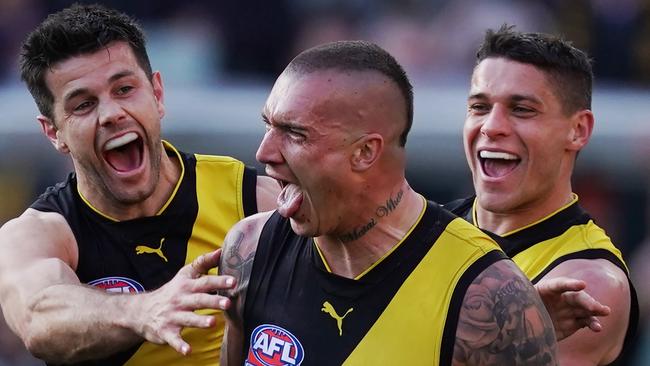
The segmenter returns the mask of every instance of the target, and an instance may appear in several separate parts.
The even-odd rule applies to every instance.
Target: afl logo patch
[[[295,366],[302,364],[304,357],[304,351],[302,346],[298,339],[291,333],[281,327],[269,324],[264,324],[255,328],[251,335],[250,344],[248,355],[245,366]]]
[[[88,285],[103,289],[108,292],[129,293],[140,293],[145,291],[143,286],[136,281],[128,278],[122,277],[106,277],[100,279],[94,280],[88,283]]]

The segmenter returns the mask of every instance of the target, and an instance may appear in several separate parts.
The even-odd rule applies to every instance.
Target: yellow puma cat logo
[[[138,255],[146,253],[154,253],[158,255],[160,257],[166,262],[168,262],[168,260],[164,254],[162,250],[162,246],[165,239],[166,238],[162,238],[160,242],[160,246],[157,248],[152,248],[144,245],[140,245],[135,248],[137,256]]]
[[[353,308],[348,309],[344,315],[343,316],[339,316],[331,304],[327,301],[326,300],[323,304],[323,308],[320,310],[328,314],[333,318],[336,320],[339,331],[339,335],[342,336],[342,322],[345,317],[351,312],[353,311]]]

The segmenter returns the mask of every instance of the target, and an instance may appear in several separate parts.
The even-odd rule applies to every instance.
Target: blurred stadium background
[[[155,69],[161,70],[166,88],[167,115],[163,122],[163,136],[185,151],[232,155],[260,168],[253,156],[263,133],[260,110],[276,76],[294,55],[307,47],[336,39],[366,39],[377,43],[396,56],[412,78],[416,95],[414,125],[407,146],[409,157],[408,178],[414,187],[439,203],[473,193],[462,149],[461,130],[465,112],[465,99],[475,51],[486,28],[495,28],[504,23],[515,24],[520,30],[560,33],[594,57],[596,78],[593,107],[597,121],[592,141],[579,158],[573,186],[585,206],[623,251],[631,268],[644,310],[648,307],[650,243],[650,99],[650,0],[490,0],[244,0],[236,1],[166,0],[148,1],[116,0],[100,2],[131,14],[141,21],[147,34],[151,61]],[[21,41],[47,14],[72,4],[68,0],[0,0],[0,201],[0,225],[21,213],[45,187],[63,179],[71,167],[67,158],[57,154],[41,134],[35,118],[37,111],[33,100],[19,80],[16,62]],[[26,354],[23,347],[0,320],[0,365],[35,365],[42,364]],[[626,365],[650,365],[649,327],[641,327],[636,347],[626,355]]]

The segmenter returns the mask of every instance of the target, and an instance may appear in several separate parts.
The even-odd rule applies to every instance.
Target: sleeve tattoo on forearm
[[[454,352],[454,365],[555,365],[555,351],[556,347],[555,334],[550,320],[541,301],[536,294],[534,288],[523,279],[513,274],[504,261],[490,267],[475,279],[466,292],[465,299],[460,315]]]

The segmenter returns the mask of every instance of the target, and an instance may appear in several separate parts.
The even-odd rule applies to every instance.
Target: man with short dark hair
[[[594,332],[584,329],[559,342],[559,362],[568,365],[604,365],[614,362],[625,344],[630,341],[637,324],[638,306],[627,268],[620,252],[605,233],[579,205],[577,195],[571,191],[571,177],[578,153],[589,142],[595,121],[591,109],[592,70],[588,55],[561,39],[545,34],[517,32],[505,25],[498,31],[488,31],[484,41],[478,51],[468,99],[468,110],[463,133],[466,157],[472,173],[476,196],[450,203],[446,207],[490,234],[534,283],[565,277],[584,281],[588,292],[598,301],[611,307],[610,315],[602,320],[602,331]]]
[[[23,215],[5,224],[0,231],[0,296],[6,321],[34,355],[52,363],[77,363],[97,365],[213,365],[218,363],[223,321],[218,310],[228,308],[230,301],[214,292],[234,285],[234,278],[207,273],[219,260],[219,248],[229,227],[248,214],[275,207],[278,186],[271,178],[256,178],[255,171],[234,158],[183,153],[161,138],[161,120],[165,113],[162,75],[151,70],[142,30],[132,18],[101,6],[76,5],[49,16],[25,41],[21,57],[21,73],[41,113],[38,120],[44,133],[58,151],[71,156],[75,171],[63,182],[47,190]]]

